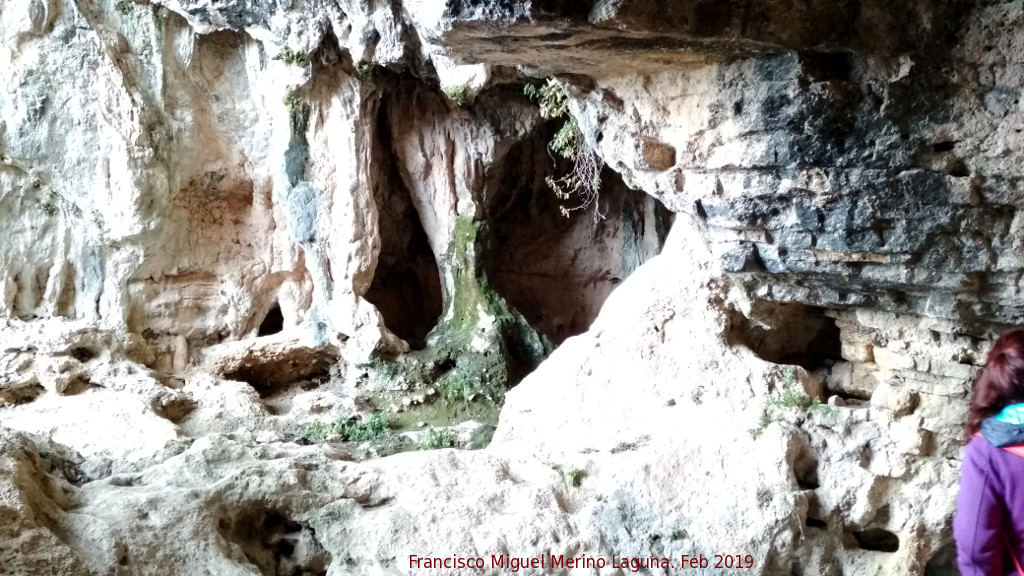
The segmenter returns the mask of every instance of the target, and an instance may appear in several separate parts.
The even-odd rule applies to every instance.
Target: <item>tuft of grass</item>
[[[469,103],[470,99],[468,86],[464,85],[460,85],[458,86],[452,86],[444,87],[443,91],[447,98],[460,106],[464,106]]]
[[[312,421],[303,426],[299,435],[313,442],[322,442],[331,437],[337,437],[346,442],[355,442],[373,440],[384,436],[390,429],[390,423],[388,417],[382,413],[377,413],[364,418],[362,422],[355,422],[349,417],[340,417],[330,423],[326,423],[319,421]]]
[[[438,429],[430,427],[423,434],[420,441],[420,448],[424,450],[430,450],[450,447],[454,446],[456,438],[454,433],[450,429],[446,428]]]
[[[567,471],[565,475],[567,481],[570,486],[575,487],[580,487],[585,476],[585,473],[582,469],[573,468]]]

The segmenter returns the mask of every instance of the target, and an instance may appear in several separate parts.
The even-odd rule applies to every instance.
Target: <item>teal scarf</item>
[[[1006,406],[1001,412],[994,417],[994,420],[1010,424],[1024,425],[1024,403],[1019,404],[1014,404]]]

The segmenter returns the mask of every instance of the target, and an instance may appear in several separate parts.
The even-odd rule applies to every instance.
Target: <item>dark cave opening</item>
[[[560,177],[572,168],[565,160],[554,158],[547,145],[560,126],[558,122],[549,122],[525,139],[513,145],[502,164],[493,170],[487,183],[486,206],[491,235],[486,272],[493,288],[533,326],[557,344],[588,329],[610,292],[643,263],[660,252],[673,221],[673,214],[650,195],[628,188],[619,175],[606,167],[603,171],[598,208],[605,217],[595,219],[593,208],[575,211],[567,218],[560,213],[560,202],[544,180],[548,176]]]
[[[370,287],[364,297],[380,311],[387,329],[408,342],[412,349],[423,349],[427,335],[436,324],[442,312],[443,303],[439,270],[420,219],[393,159],[392,146],[385,105],[381,104],[373,150],[373,164],[380,167],[372,184],[379,215],[378,225],[381,244],[377,267]]]
[[[897,535],[889,531],[878,528],[873,528],[862,531],[852,533],[859,547],[864,550],[892,553],[899,551],[900,542]]]
[[[237,547],[249,562],[265,576],[284,575],[325,575],[330,567],[333,558],[320,542],[313,529],[304,523],[297,522],[278,510],[270,509],[264,502],[246,502],[230,513],[222,511],[217,523],[219,535]]]
[[[260,337],[277,334],[282,332],[284,327],[284,317],[279,303],[275,302],[266,315],[260,325],[257,332],[257,336]]]
[[[762,359],[773,363],[797,365],[809,371],[832,366],[836,363],[842,361],[840,331],[834,319],[826,314],[826,309],[795,303],[756,301],[746,315],[735,309],[730,317],[727,337],[730,344],[746,346]]]

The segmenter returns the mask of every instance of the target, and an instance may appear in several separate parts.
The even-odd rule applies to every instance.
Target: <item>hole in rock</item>
[[[970,171],[965,162],[961,159],[957,159],[948,166],[947,173],[950,175],[956,177],[966,177],[970,176]]]
[[[393,158],[391,137],[386,119],[387,113],[383,104],[379,116],[373,150],[373,165],[378,167],[377,173],[370,177],[379,214],[378,227],[381,244],[377,267],[371,285],[364,298],[376,307],[381,314],[388,329],[409,343],[414,350],[424,348],[424,339],[439,319],[443,305],[439,270],[429,244],[427,235]]]
[[[924,573],[925,576],[961,576],[957,567],[955,543],[952,542],[940,548],[927,562]]]
[[[876,528],[870,529],[858,532],[853,532],[853,535],[861,549],[880,552],[893,553],[899,551],[899,539],[897,535],[884,529]]]
[[[952,151],[954,148],[956,143],[953,141],[944,141],[942,142],[938,142],[932,145],[933,151],[939,153]]]
[[[805,526],[812,527],[822,529],[827,529],[828,526],[826,522],[822,520],[808,517],[805,522]]]
[[[8,387],[0,388],[0,407],[7,405],[13,405],[31,402],[46,392],[46,388],[36,382],[34,382],[27,385],[18,387]]]
[[[284,326],[284,319],[282,311],[279,304],[275,303],[271,308],[261,323],[258,329],[257,335],[261,337],[281,333]]]
[[[487,183],[486,210],[492,233],[492,243],[487,248],[486,271],[494,289],[532,325],[557,344],[588,329],[610,292],[643,263],[660,252],[673,221],[673,214],[654,198],[626,186],[618,174],[606,167],[601,174],[599,208],[606,218],[595,222],[593,207],[574,212],[567,218],[561,214],[559,201],[544,179],[549,176],[557,178],[571,171],[571,165],[560,158],[556,161],[547,146],[561,124],[553,122],[544,125],[531,136],[513,145],[500,165],[493,170]],[[573,207],[574,197],[565,204]]]
[[[322,380],[329,377],[331,368],[341,359],[337,348],[332,346],[318,347],[309,347],[301,345],[283,346],[274,344],[265,346],[253,345],[218,361],[219,365],[217,372],[225,379],[245,382],[251,386],[264,398],[274,393],[276,388],[284,387],[299,383]]]
[[[799,304],[758,301],[752,305],[749,316],[734,310],[730,317],[727,338],[731,345],[744,345],[762,359],[773,363],[798,365],[808,370],[812,370],[825,366],[831,366],[842,360],[841,351],[840,331],[833,318],[826,316],[826,309]]]
[[[238,509],[224,513],[218,521],[219,532],[227,540],[238,545],[247,559],[265,576],[325,576],[332,559],[330,553],[326,551],[317,539],[312,529],[290,519],[280,512],[265,509],[261,502],[240,504]]]
[[[792,469],[799,488],[806,490],[812,490],[817,489],[820,485],[818,474],[818,459],[811,448],[807,444],[803,444],[797,454],[792,465]]]
[[[80,362],[85,363],[95,358],[99,354],[88,347],[81,346],[73,348],[69,351],[69,355]]]
[[[800,55],[801,64],[806,74],[817,81],[849,81],[853,70],[853,63],[850,55],[840,52],[805,52]]]

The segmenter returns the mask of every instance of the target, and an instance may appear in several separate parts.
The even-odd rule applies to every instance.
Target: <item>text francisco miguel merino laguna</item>
[[[429,569],[472,569],[499,568],[516,572],[520,569],[569,568],[603,568],[608,567],[636,572],[642,569],[661,568],[734,568],[743,569],[752,568],[755,564],[753,555],[722,555],[716,554],[711,556],[682,554],[679,558],[653,557],[625,557],[612,555],[610,559],[603,557],[590,557],[585,555],[578,557],[568,557],[552,554],[547,556],[531,557],[520,557],[501,555],[492,555],[489,564],[481,557],[462,557],[455,555],[444,557],[425,557],[409,555],[410,568]]]

